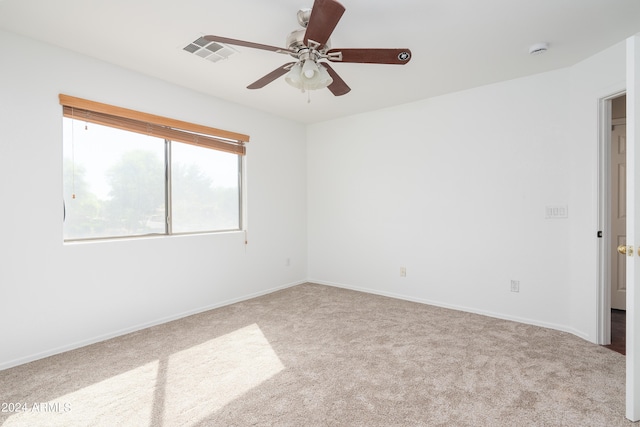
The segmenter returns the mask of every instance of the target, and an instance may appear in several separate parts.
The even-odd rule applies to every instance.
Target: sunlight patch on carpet
[[[253,324],[202,344],[174,354],[170,357],[166,373],[166,390],[163,421],[165,425],[193,425],[272,377],[285,368],[257,324]]]
[[[125,425],[136,425],[143,426],[150,425],[155,394],[155,384],[158,373],[158,361],[154,361],[68,394],[47,402],[25,402],[27,410],[19,412],[9,418],[1,427],[43,426],[60,427],[87,425],[101,425],[100,421],[112,420],[116,426],[119,420],[125,420]]]
[[[58,397],[48,402],[25,402],[28,410],[17,412],[3,423],[1,427],[46,426],[58,427],[81,426],[193,426],[280,372],[285,368],[256,323],[230,333],[180,351],[70,393]]]

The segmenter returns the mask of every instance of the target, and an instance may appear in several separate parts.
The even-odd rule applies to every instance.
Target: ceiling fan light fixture
[[[327,71],[325,67],[320,64],[308,59],[304,63],[301,61],[295,64],[287,74],[285,77],[285,81],[292,86],[303,91],[322,89],[332,84],[333,80]],[[313,71],[310,73],[306,73],[308,71]]]
[[[298,89],[303,89],[302,84],[302,77],[301,79],[302,71],[302,66],[301,62],[296,63],[286,75],[285,80],[288,84]]]
[[[304,61],[304,65],[302,67],[302,71],[307,79],[312,79],[318,72],[319,74],[319,70],[318,65],[312,60],[308,59]]]
[[[302,77],[305,82],[306,89],[314,90],[319,89],[323,89],[332,84],[333,80],[327,71],[325,67],[320,64],[316,64],[318,71],[313,78],[309,79]]]

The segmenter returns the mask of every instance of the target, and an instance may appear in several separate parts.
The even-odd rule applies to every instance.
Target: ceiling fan
[[[209,41],[270,51],[291,55],[297,61],[286,63],[248,86],[247,89],[259,89],[286,74],[285,79],[289,84],[303,91],[327,88],[336,96],[344,95],[351,90],[329,64],[329,62],[338,63],[396,64],[401,65],[408,63],[411,58],[411,51],[406,48],[357,48],[343,49],[331,48],[330,37],[345,11],[345,7],[336,0],[315,0],[312,9],[301,9],[297,15],[298,23],[304,28],[292,32],[287,38],[287,47],[283,48],[212,35],[203,36]]]

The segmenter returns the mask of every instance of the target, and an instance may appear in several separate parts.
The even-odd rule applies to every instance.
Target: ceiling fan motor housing
[[[308,8],[304,8],[306,9],[300,9],[297,14],[297,18],[298,22],[303,28],[307,28],[309,21],[312,9]]]
[[[304,44],[304,37],[307,30],[301,29],[295,30],[288,35],[286,42],[286,46],[291,50],[297,53],[301,50],[306,49],[310,49],[316,50],[322,54],[326,53],[326,51],[330,49],[331,45],[330,38],[323,46],[308,46]],[[298,55],[291,53],[292,56],[296,57]]]

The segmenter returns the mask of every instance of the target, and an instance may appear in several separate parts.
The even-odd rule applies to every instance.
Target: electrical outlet
[[[511,280],[511,292],[519,292],[520,284],[521,283],[517,280]]]
[[[400,276],[402,277],[406,277],[406,267],[400,267]]]
[[[286,258],[285,262],[285,266],[289,267],[291,264],[290,258]]]

